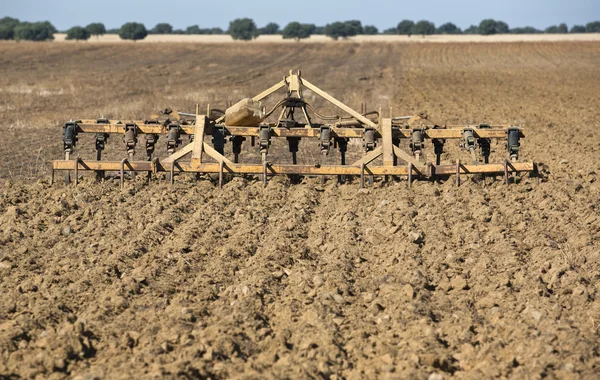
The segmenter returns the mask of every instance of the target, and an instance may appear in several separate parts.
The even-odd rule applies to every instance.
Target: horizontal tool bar
[[[360,175],[361,167],[341,165],[325,165],[317,167],[309,165],[275,164],[267,166],[267,174],[330,175]],[[79,171],[84,170],[121,171],[121,161],[108,161],[80,160],[78,167]],[[174,172],[220,173],[219,163],[206,163],[195,165],[188,163],[175,163]],[[480,174],[504,173],[504,164],[481,164],[477,165],[460,165],[460,174]],[[133,161],[125,163],[126,171],[170,172],[171,165],[163,165],[146,161]],[[433,174],[427,166],[413,167],[413,176],[448,175],[456,173],[456,165],[431,165]],[[408,168],[404,166],[365,166],[366,174],[381,175],[408,175]],[[262,164],[235,164],[224,166],[224,171],[229,173],[248,174],[261,174],[263,170]],[[534,171],[535,165],[532,161],[521,163],[509,163],[508,172],[529,172]],[[73,170],[75,164],[73,160],[55,160],[52,164],[53,170]]]
[[[294,128],[287,128],[271,127],[271,137],[299,137],[318,138],[320,134],[320,128],[306,128],[302,127]],[[82,124],[77,124],[77,133],[114,133],[125,134],[125,124]],[[465,126],[465,128],[439,129],[428,129],[424,131],[424,138],[429,139],[458,139],[462,138],[462,131],[466,128],[472,128]],[[235,136],[259,136],[259,127],[235,126],[221,126],[217,125],[216,127],[225,128],[226,135]],[[357,138],[362,138],[365,132],[365,128],[350,128],[330,127],[332,137]],[[506,129],[480,129],[473,128],[475,138],[506,138]],[[147,134],[167,134],[168,130],[165,126],[158,124],[137,124],[138,133]],[[413,129],[408,129],[392,128],[392,138],[411,138]],[[195,126],[191,125],[181,125],[181,133],[191,135],[195,133]],[[208,125],[205,130],[206,135],[211,135],[215,126]],[[375,137],[382,137],[378,131]],[[522,130],[521,137],[524,137]]]

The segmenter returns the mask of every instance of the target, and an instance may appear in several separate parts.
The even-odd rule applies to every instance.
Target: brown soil
[[[600,192],[598,179],[600,123],[600,43],[459,44],[202,45],[0,44],[0,127],[4,148],[0,155],[0,378],[52,378],[211,377],[440,378],[444,377],[595,378],[600,370]],[[398,110],[396,114],[426,111],[436,120],[456,122],[523,123],[528,137],[522,141],[522,158],[540,162],[546,179],[538,184],[526,176],[508,187],[499,180],[470,179],[457,188],[451,180],[443,183],[417,182],[409,192],[405,181],[375,184],[366,190],[311,178],[292,186],[286,178],[273,178],[265,189],[256,179],[233,178],[220,193],[209,178],[179,177],[174,187],[161,182],[128,181],[123,191],[113,180],[98,185],[87,175],[80,186],[49,185],[48,160],[61,157],[61,124],[67,119],[105,117],[141,118],[168,105],[190,111],[196,102],[222,108],[226,101],[257,93],[297,66],[314,83],[358,109],[361,102]],[[92,157],[92,138],[80,137],[80,155]],[[114,137],[109,154],[123,156],[120,140]],[[503,148],[499,143],[494,154],[501,157]]]

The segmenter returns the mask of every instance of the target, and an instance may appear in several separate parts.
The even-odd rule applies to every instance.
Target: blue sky
[[[364,25],[375,25],[381,30],[395,25],[403,19],[432,20],[437,26],[450,20],[463,29],[485,18],[493,18],[507,22],[511,26],[531,26],[542,28],[564,22],[570,26],[600,20],[600,0],[429,0],[415,1],[371,0],[367,1],[351,0],[302,0],[298,1],[222,0],[203,1],[181,0],[160,1],[152,0],[0,0],[0,17],[11,16],[26,21],[50,20],[60,31],[75,25],[85,25],[91,22],[102,22],[109,28],[118,27],[128,21],[142,22],[149,28],[160,22],[168,22],[178,29],[197,24],[203,27],[221,27],[226,29],[230,20],[240,17],[252,17],[259,27],[273,21],[283,26],[292,20],[323,25],[330,22],[357,19],[362,21]]]

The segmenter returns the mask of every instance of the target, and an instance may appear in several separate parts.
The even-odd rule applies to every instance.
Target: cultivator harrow
[[[158,172],[165,172],[172,183],[179,173],[214,173],[219,175],[219,186],[223,184],[224,174],[260,175],[264,184],[271,175],[310,176],[337,176],[340,181],[360,176],[361,187],[375,176],[407,176],[409,186],[416,178],[440,178],[456,175],[456,183],[460,185],[460,176],[468,174],[503,175],[507,183],[514,172],[537,172],[534,162],[518,162],[520,141],[525,136],[519,127],[504,125],[438,125],[428,120],[426,115],[398,116],[383,117],[381,111],[366,112],[366,105],[359,113],[303,78],[299,71],[285,77],[278,83],[252,98],[244,99],[224,111],[208,108],[202,115],[197,104],[195,114],[179,112],[167,109],[147,120],[111,120],[105,119],[69,121],[63,127],[64,160],[52,161],[52,182],[56,171],[66,171],[65,180],[70,181],[69,172],[73,172],[76,184],[81,171],[95,171],[100,179],[108,172],[116,172],[122,184],[126,176],[135,176],[135,172],[146,172],[149,177]],[[297,155],[301,139],[316,139],[323,161],[311,165],[298,164]],[[344,112],[347,116],[326,116],[319,114],[303,96],[303,90],[309,90]],[[96,160],[72,158],[79,134],[95,134]],[[127,158],[117,161],[101,160],[109,135],[122,135]],[[466,163],[458,159],[442,163],[442,155],[449,140],[457,140],[461,149],[470,154]],[[270,157],[269,152],[273,139],[286,138],[292,162],[276,162],[282,157]],[[260,154],[260,163],[239,163],[243,143],[249,140]],[[492,139],[504,140],[506,148],[503,162],[489,163]],[[261,101],[284,88],[287,94],[267,112]],[[155,156],[155,148],[159,138],[166,138],[167,157],[160,159]],[[360,158],[348,164],[346,157],[349,146],[362,146]],[[339,165],[324,165],[325,159],[335,147],[339,152]],[[426,162],[424,154],[427,141],[433,148],[432,162]],[[141,144],[146,153],[145,160],[135,160],[134,154]],[[226,141],[233,147],[230,154],[225,153]],[[182,137],[187,135],[189,143],[182,146]],[[352,140],[359,140],[361,144],[348,144]],[[265,121],[276,118],[273,123]],[[140,135],[145,137],[140,144]]]

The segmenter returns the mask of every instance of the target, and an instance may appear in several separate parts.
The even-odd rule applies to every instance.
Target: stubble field
[[[113,44],[1,43],[0,53],[0,278],[0,378],[120,378],[157,376],[192,378],[431,378],[595,378],[600,370],[600,195],[598,172],[600,165],[600,44],[592,42],[467,43],[419,44],[345,42],[328,44]],[[453,182],[416,182],[409,192],[404,181],[375,184],[362,192],[356,183],[341,185],[309,178],[294,186],[285,178],[272,179],[265,189],[257,179],[232,179],[221,192],[209,178],[178,177],[174,188],[163,181],[129,181],[122,191],[115,180],[97,184],[88,175],[78,187],[49,183],[48,161],[62,157],[61,126],[68,119],[105,117],[139,119],[167,106],[192,111],[195,103],[223,108],[227,102],[254,95],[300,67],[305,78],[357,109],[363,103],[405,114],[426,111],[432,119],[450,123],[513,123],[525,127],[521,159],[539,162],[544,177],[540,183],[526,176],[507,187],[500,179],[466,180],[458,189]],[[81,136],[79,155],[94,157],[92,138]],[[112,138],[108,155],[123,156],[120,138]],[[493,145],[493,155],[501,158],[504,146]]]

